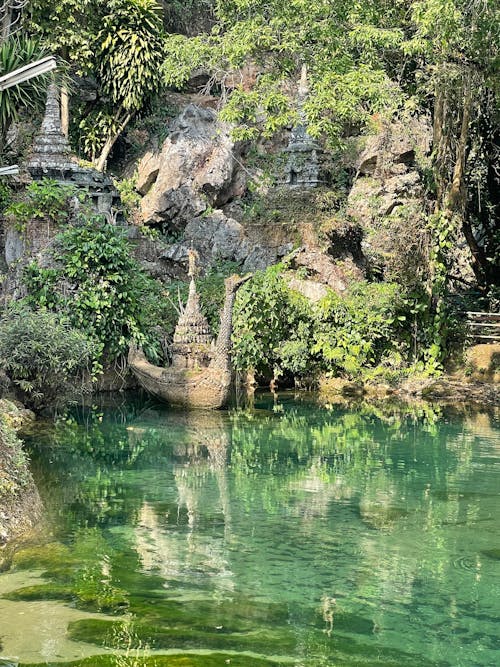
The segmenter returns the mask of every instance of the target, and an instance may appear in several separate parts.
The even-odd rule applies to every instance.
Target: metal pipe
[[[48,72],[56,68],[57,64],[54,56],[49,56],[42,59],[24,66],[5,75],[0,78],[0,92],[5,90],[15,85],[26,82],[32,78]]]

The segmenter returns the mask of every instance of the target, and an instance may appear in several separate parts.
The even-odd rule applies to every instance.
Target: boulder
[[[219,121],[215,111],[190,104],[172,124],[170,133],[159,152],[148,151],[138,164],[137,189],[144,195],[141,205],[142,218],[146,224],[164,226],[171,230],[183,230],[189,222],[211,208],[221,207],[234,197],[244,194],[245,181],[239,173],[238,148],[231,139],[229,126]]]

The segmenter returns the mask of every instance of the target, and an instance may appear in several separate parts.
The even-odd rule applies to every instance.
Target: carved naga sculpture
[[[211,343],[208,324],[200,309],[194,279],[194,252],[190,251],[190,274],[191,279],[188,300],[184,311],[180,317],[175,331],[171,366],[165,368],[156,366],[148,362],[142,350],[132,345],[128,357],[129,366],[143,388],[168,403],[193,408],[218,409],[226,405],[228,400],[233,377],[231,362],[231,348],[232,316],[236,292],[251,276],[240,277],[236,275],[231,276],[225,280],[225,299],[221,316],[219,333],[215,344]]]

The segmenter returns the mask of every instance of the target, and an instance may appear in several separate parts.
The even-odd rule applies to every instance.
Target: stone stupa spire
[[[185,307],[179,318],[174,334],[172,352],[172,366],[189,368],[206,365],[209,359],[208,352],[212,339],[208,322],[201,311],[194,278],[196,271],[196,252],[190,248],[188,252],[189,269],[187,275],[191,278],[190,282],[188,299]]]
[[[55,83],[51,83],[48,87],[45,114],[40,130],[35,137],[31,156],[26,166],[29,172],[36,178],[52,172],[62,174],[67,171],[74,169],[76,160],[72,157],[72,152],[67,139],[62,130],[58,89]]]
[[[309,134],[307,130],[307,121],[304,106],[309,94],[308,71],[305,62],[301,69],[301,73],[297,91],[297,101],[298,123],[292,130],[289,143],[285,151],[288,155],[282,184],[295,188],[311,188],[316,187],[322,183],[320,164],[321,147]]]

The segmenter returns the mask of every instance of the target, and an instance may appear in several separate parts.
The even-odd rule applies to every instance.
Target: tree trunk
[[[60,99],[61,121],[61,129],[64,134],[68,139],[69,129],[69,95],[67,87],[63,85],[60,91]]]
[[[6,41],[10,34],[11,25],[12,21],[12,8],[8,5],[2,9],[1,20],[1,24],[0,43]]]
[[[121,109],[116,114],[115,118],[119,124],[117,130],[111,135],[107,139],[99,157],[96,162],[95,166],[97,170],[102,172],[105,170],[108,157],[116,141],[132,118],[132,113],[126,114],[122,121],[118,121]]]
[[[467,147],[469,135],[469,128],[472,105],[471,72],[467,71],[465,75],[464,82],[462,116],[460,132],[457,143],[454,168],[452,180],[446,197],[445,206],[445,211],[450,215],[457,211],[464,213],[467,193],[465,181],[465,174]]]
[[[69,92],[67,86],[63,83],[61,87],[60,94],[61,123],[61,129],[64,134],[68,139],[69,131]],[[68,61],[68,51],[67,47],[64,47],[61,52],[64,60]]]
[[[442,192],[445,179],[446,166],[446,144],[444,128],[445,126],[445,92],[441,89],[436,90],[433,124],[433,157],[437,196],[436,206],[439,207],[442,197]]]

